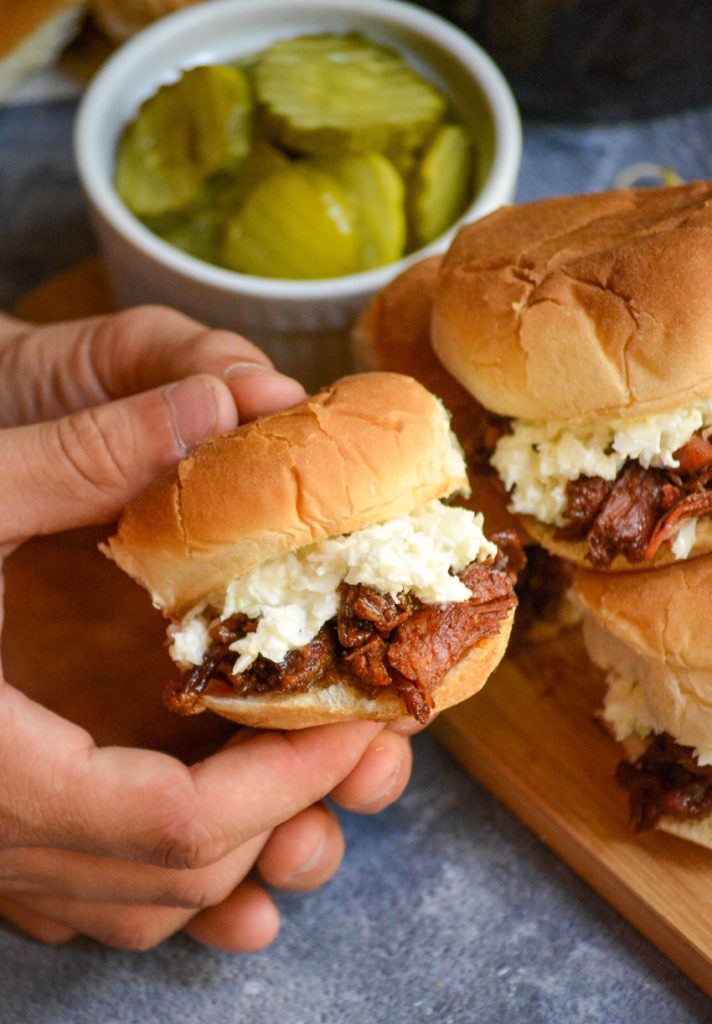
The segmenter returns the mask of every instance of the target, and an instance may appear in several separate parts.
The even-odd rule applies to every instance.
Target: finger
[[[59,896],[45,895],[24,895],[16,900],[26,912],[54,923],[58,928],[88,937],[114,949],[136,952],[145,951],[154,947],[183,928],[194,915],[195,911],[163,907],[159,906],[77,900]]]
[[[213,866],[192,870],[178,870],[94,856],[70,850],[21,848],[0,851],[0,895],[18,899],[29,896],[57,896],[75,900],[145,904],[155,904],[198,911],[221,903],[248,874],[270,835],[266,833],[245,843]]]
[[[52,945],[65,943],[76,937],[77,932],[73,929],[29,910],[15,901],[0,896],[0,917],[39,942]]]
[[[324,884],[337,870],[342,860],[345,847],[342,831],[332,811],[323,804],[318,804],[307,809],[275,829],[257,861],[257,868],[262,879],[271,887],[294,891],[310,891]]]
[[[13,325],[12,342],[0,348],[0,425],[20,424],[55,418],[83,408],[158,387],[199,373],[224,378],[232,391],[242,419],[264,414],[301,400],[305,393],[297,382],[275,372],[267,356],[246,339],[230,331],[213,330],[167,307],[143,306],[110,316],[45,326]],[[33,384],[32,388],[17,389],[10,383],[20,379]]]
[[[412,752],[407,739],[385,729],[369,746],[353,772],[332,791],[331,795],[335,802],[347,810],[359,813],[375,813],[392,803],[401,795],[409,780],[412,766]]]
[[[3,823],[0,845],[56,847],[176,868],[199,868],[217,862],[242,844],[283,822],[322,798],[353,770],[367,747],[382,727],[374,722],[354,722],[302,730],[291,733],[263,732],[240,744],[228,746],[201,763],[188,767],[167,755],[153,751],[115,747],[96,748],[88,734],[6,685],[0,692],[0,819]]]
[[[277,936],[280,924],[279,912],[271,898],[255,881],[249,879],[244,882],[220,905],[198,914],[187,923],[184,929],[192,938],[210,947],[233,952],[255,952],[268,946]]]
[[[180,459],[204,436],[233,428],[238,420],[232,396],[224,383],[212,377],[192,377],[172,385],[84,411],[56,421],[0,431],[0,464],[3,468],[3,487],[0,493],[0,542],[14,542],[36,534],[45,534],[79,526],[108,521],[115,517],[127,502]]]
[[[437,717],[438,711],[432,713],[427,723],[423,724],[411,717],[405,717],[389,722],[387,726],[389,730],[399,735],[407,737],[411,737],[420,733],[434,722]]]

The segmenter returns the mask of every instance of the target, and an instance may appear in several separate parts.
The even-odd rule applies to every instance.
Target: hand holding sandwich
[[[247,876],[255,864],[267,883],[293,889],[312,889],[329,877],[340,861],[343,841],[334,818],[318,801],[330,791],[346,807],[377,810],[400,793],[408,776],[409,756],[406,741],[370,722],[348,723],[284,735],[243,733],[217,754],[190,768],[163,753],[120,747],[97,748],[87,733],[2,682],[0,686],[0,752],[4,783],[0,803],[0,914],[42,941],[62,941],[79,932],[120,947],[146,949],[182,927],[205,943],[236,950],[261,948],[275,936],[279,916],[268,895]],[[211,332],[171,311],[143,309],[108,318],[40,328],[7,319],[0,324],[0,446],[4,485],[0,494],[0,555],[31,536],[110,520],[153,479],[175,464],[201,438],[300,399],[300,386],[275,372],[260,352],[231,333]]]

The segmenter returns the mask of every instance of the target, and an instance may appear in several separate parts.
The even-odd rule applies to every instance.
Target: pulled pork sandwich
[[[629,792],[631,821],[637,831],[656,827],[712,848],[712,635],[705,618],[712,596],[712,555],[667,566],[655,572],[615,574],[578,571],[571,593],[584,610],[584,636],[591,659],[606,672],[607,690],[601,714],[616,739],[622,742],[630,759],[620,762],[616,779]]]
[[[506,423],[491,453],[491,462],[510,495],[510,509],[523,516],[527,530],[551,551],[593,569],[639,570],[712,551],[712,224],[712,182],[677,187],[618,191],[548,200],[504,208],[460,231],[443,262],[435,294],[432,321],[432,344],[443,365],[484,407]]]
[[[438,396],[451,414],[451,425],[465,453],[473,499],[458,494],[451,502],[484,513],[488,537],[501,547],[527,545],[524,559],[520,556],[515,590],[519,601],[514,631],[515,638],[536,641],[550,638],[577,621],[577,614],[566,595],[572,573],[569,565],[533,543],[518,518],[508,511],[506,492],[489,463],[491,449],[505,428],[507,422],[489,414],[457,380],[447,372],[433,351],[430,339],[431,316],[442,256],[433,256],[412,265],[374,296],[355,325],[352,337],[355,363],[363,369],[395,371],[409,374]]]
[[[445,505],[440,499],[468,487],[464,461],[443,405],[416,381],[400,374],[371,373],[345,378],[299,405],[200,444],[175,470],[127,507],[105,552],[149,591],[155,604],[170,618],[170,654],[183,670],[181,682],[169,695],[170,706],[186,714],[208,709],[250,726],[287,729],[356,718],[384,720],[410,715],[425,723],[433,707],[444,708],[478,691],[501,658],[510,632],[516,601],[503,553],[484,536],[482,515]]]

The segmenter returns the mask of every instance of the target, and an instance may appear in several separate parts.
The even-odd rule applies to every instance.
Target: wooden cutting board
[[[588,662],[579,629],[572,629],[549,641],[512,650],[482,692],[468,702],[440,715],[431,731],[475,777],[517,814],[538,836],[708,993],[712,996],[712,853],[658,832],[636,837],[627,828],[627,798],[612,780],[621,752],[595,716],[603,694],[603,676]],[[105,692],[116,695],[119,674],[125,681],[142,663],[144,670],[136,684],[145,687],[145,666],[165,655],[155,650],[159,629],[145,605],[124,591],[131,584],[96,554],[95,540],[89,537],[88,548],[81,535],[71,541],[82,548],[85,584],[75,570],[79,563],[77,547],[72,556],[79,592],[92,580],[110,610],[89,658],[83,657],[88,692],[96,692],[98,669],[114,661]],[[20,304],[17,314],[38,322],[97,314],[111,309],[112,301],[101,264],[95,259],[37,289]],[[42,596],[49,583],[68,578],[61,565],[67,551],[66,541],[48,538],[21,552],[10,566],[9,593]],[[48,610],[41,602],[33,614],[25,600],[16,625],[38,638]],[[16,675],[37,681],[39,664],[24,664],[21,654],[28,646],[17,644]],[[58,619],[57,602],[66,601],[64,588],[55,585],[51,593],[53,616]],[[64,614],[67,628],[81,630],[83,625],[71,608]],[[133,653],[121,639],[121,632],[140,638]],[[123,626],[115,620],[117,603],[123,610]],[[152,701],[153,714],[160,717],[158,697]],[[125,588],[120,602],[114,596],[116,587]],[[41,640],[36,640],[35,653],[41,662]],[[164,749],[177,741],[166,733]],[[164,669],[157,664],[154,677],[162,675]],[[93,608],[104,607],[94,598]]]

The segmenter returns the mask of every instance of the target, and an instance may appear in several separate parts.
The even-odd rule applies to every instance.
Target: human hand
[[[157,752],[97,749],[89,735],[5,685],[0,692],[0,720],[5,720],[0,750],[7,788],[0,802],[3,848],[0,852],[0,913],[38,937],[55,941],[80,932],[121,947],[145,948],[183,926],[202,941],[235,949],[257,948],[272,939],[279,921],[268,895],[246,876],[255,862],[268,884],[308,890],[326,879],[338,865],[344,844],[332,814],[316,802],[332,788],[341,803],[363,810],[378,809],[401,791],[409,773],[409,753],[403,740],[366,723],[310,731],[291,737],[249,735],[192,769]],[[201,434],[233,427],[237,411],[244,419],[301,398],[298,386],[273,372],[262,355],[233,335],[206,331],[177,314],[149,309],[108,320],[32,330],[13,322],[0,348],[0,405],[6,422],[26,425],[0,433],[0,453],[11,468],[6,494],[0,500],[0,541],[7,549],[29,534],[111,517],[154,475],[173,464]],[[190,381],[184,405],[166,393],[166,382],[205,367],[213,376]],[[62,423],[30,424],[122,396],[131,396]],[[5,395],[2,385],[14,376],[37,385]],[[70,705],[77,690],[61,689]],[[286,786],[284,766],[292,766]]]

